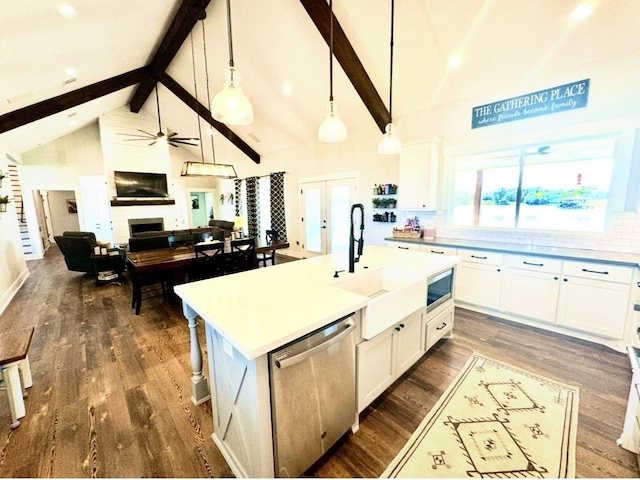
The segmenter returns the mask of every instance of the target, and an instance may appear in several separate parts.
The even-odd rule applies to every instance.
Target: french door
[[[301,182],[301,202],[303,242],[302,249],[304,258],[348,250],[350,222],[350,209],[356,194],[357,183],[355,177],[341,179]]]

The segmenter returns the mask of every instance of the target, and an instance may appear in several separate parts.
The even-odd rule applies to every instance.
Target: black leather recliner
[[[69,231],[63,233],[63,235],[54,237],[56,243],[64,256],[65,263],[70,271],[82,272],[86,274],[94,274],[94,267],[90,257],[94,252],[94,248],[97,244],[96,238],[94,232],[75,232]]]

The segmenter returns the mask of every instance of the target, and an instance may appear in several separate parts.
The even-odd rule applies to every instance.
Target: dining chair
[[[130,252],[144,251],[148,250],[165,248],[169,248],[168,236],[164,235],[160,236],[140,237],[133,237],[129,239],[129,243],[128,248]]]
[[[187,272],[189,281],[195,281],[220,276],[224,274],[224,242],[207,242],[199,245],[194,245],[195,258],[193,266]]]
[[[132,302],[131,307],[136,309],[136,315],[139,315],[141,308],[142,300],[147,300],[155,297],[162,296],[167,299],[175,282],[172,271],[168,271],[140,274],[135,272],[133,268],[128,268],[128,274],[132,284]],[[159,237],[151,237],[131,238],[129,242],[129,251],[134,252],[166,248],[170,247],[167,235]]]
[[[190,246],[194,245],[194,242],[196,235],[191,233],[182,233],[180,234],[175,234],[168,237],[168,243],[171,248],[179,247]]]
[[[258,262],[262,262],[263,266],[266,267],[267,265],[267,261],[271,261],[272,266],[276,264],[275,255],[275,248],[269,252],[257,253],[256,256]],[[272,245],[278,242],[278,232],[275,230],[266,230],[266,245]]]
[[[234,273],[253,269],[257,267],[255,248],[255,238],[247,238],[245,239],[231,240],[230,244],[231,248],[231,251],[225,254],[225,273]]]

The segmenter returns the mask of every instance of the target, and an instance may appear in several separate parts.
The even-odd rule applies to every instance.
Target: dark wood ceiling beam
[[[184,0],[179,8],[150,64],[151,72],[151,77],[140,84],[134,93],[130,102],[130,108],[132,112],[138,113],[147,99],[152,93],[159,74],[164,73],[197,22],[203,14],[206,16],[205,10],[211,0]]]
[[[96,99],[141,82],[145,79],[150,77],[150,72],[147,66],[113,77],[34,104],[8,113],[0,116],[0,134],[19,127]]]
[[[376,90],[370,78],[334,14],[333,35],[333,53],[353,85],[380,130],[384,133],[386,124],[389,123],[390,115],[382,99]],[[330,46],[331,12],[327,0],[299,0],[326,42]]]
[[[177,82],[165,72],[158,73],[158,80],[186,105],[188,106],[240,150],[257,164],[260,164],[260,155],[247,144],[226,125],[215,120],[208,109],[202,104]]]

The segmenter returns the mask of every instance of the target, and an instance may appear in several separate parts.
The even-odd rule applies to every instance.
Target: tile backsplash
[[[632,212],[619,212],[612,215],[611,224],[606,232],[577,232],[522,230],[512,230],[485,228],[471,228],[447,225],[447,211],[428,212],[408,211],[399,213],[398,219],[401,223],[404,218],[418,216],[423,229],[426,225],[435,225],[437,237],[522,244],[584,249],[615,252],[640,253],[640,213]]]

